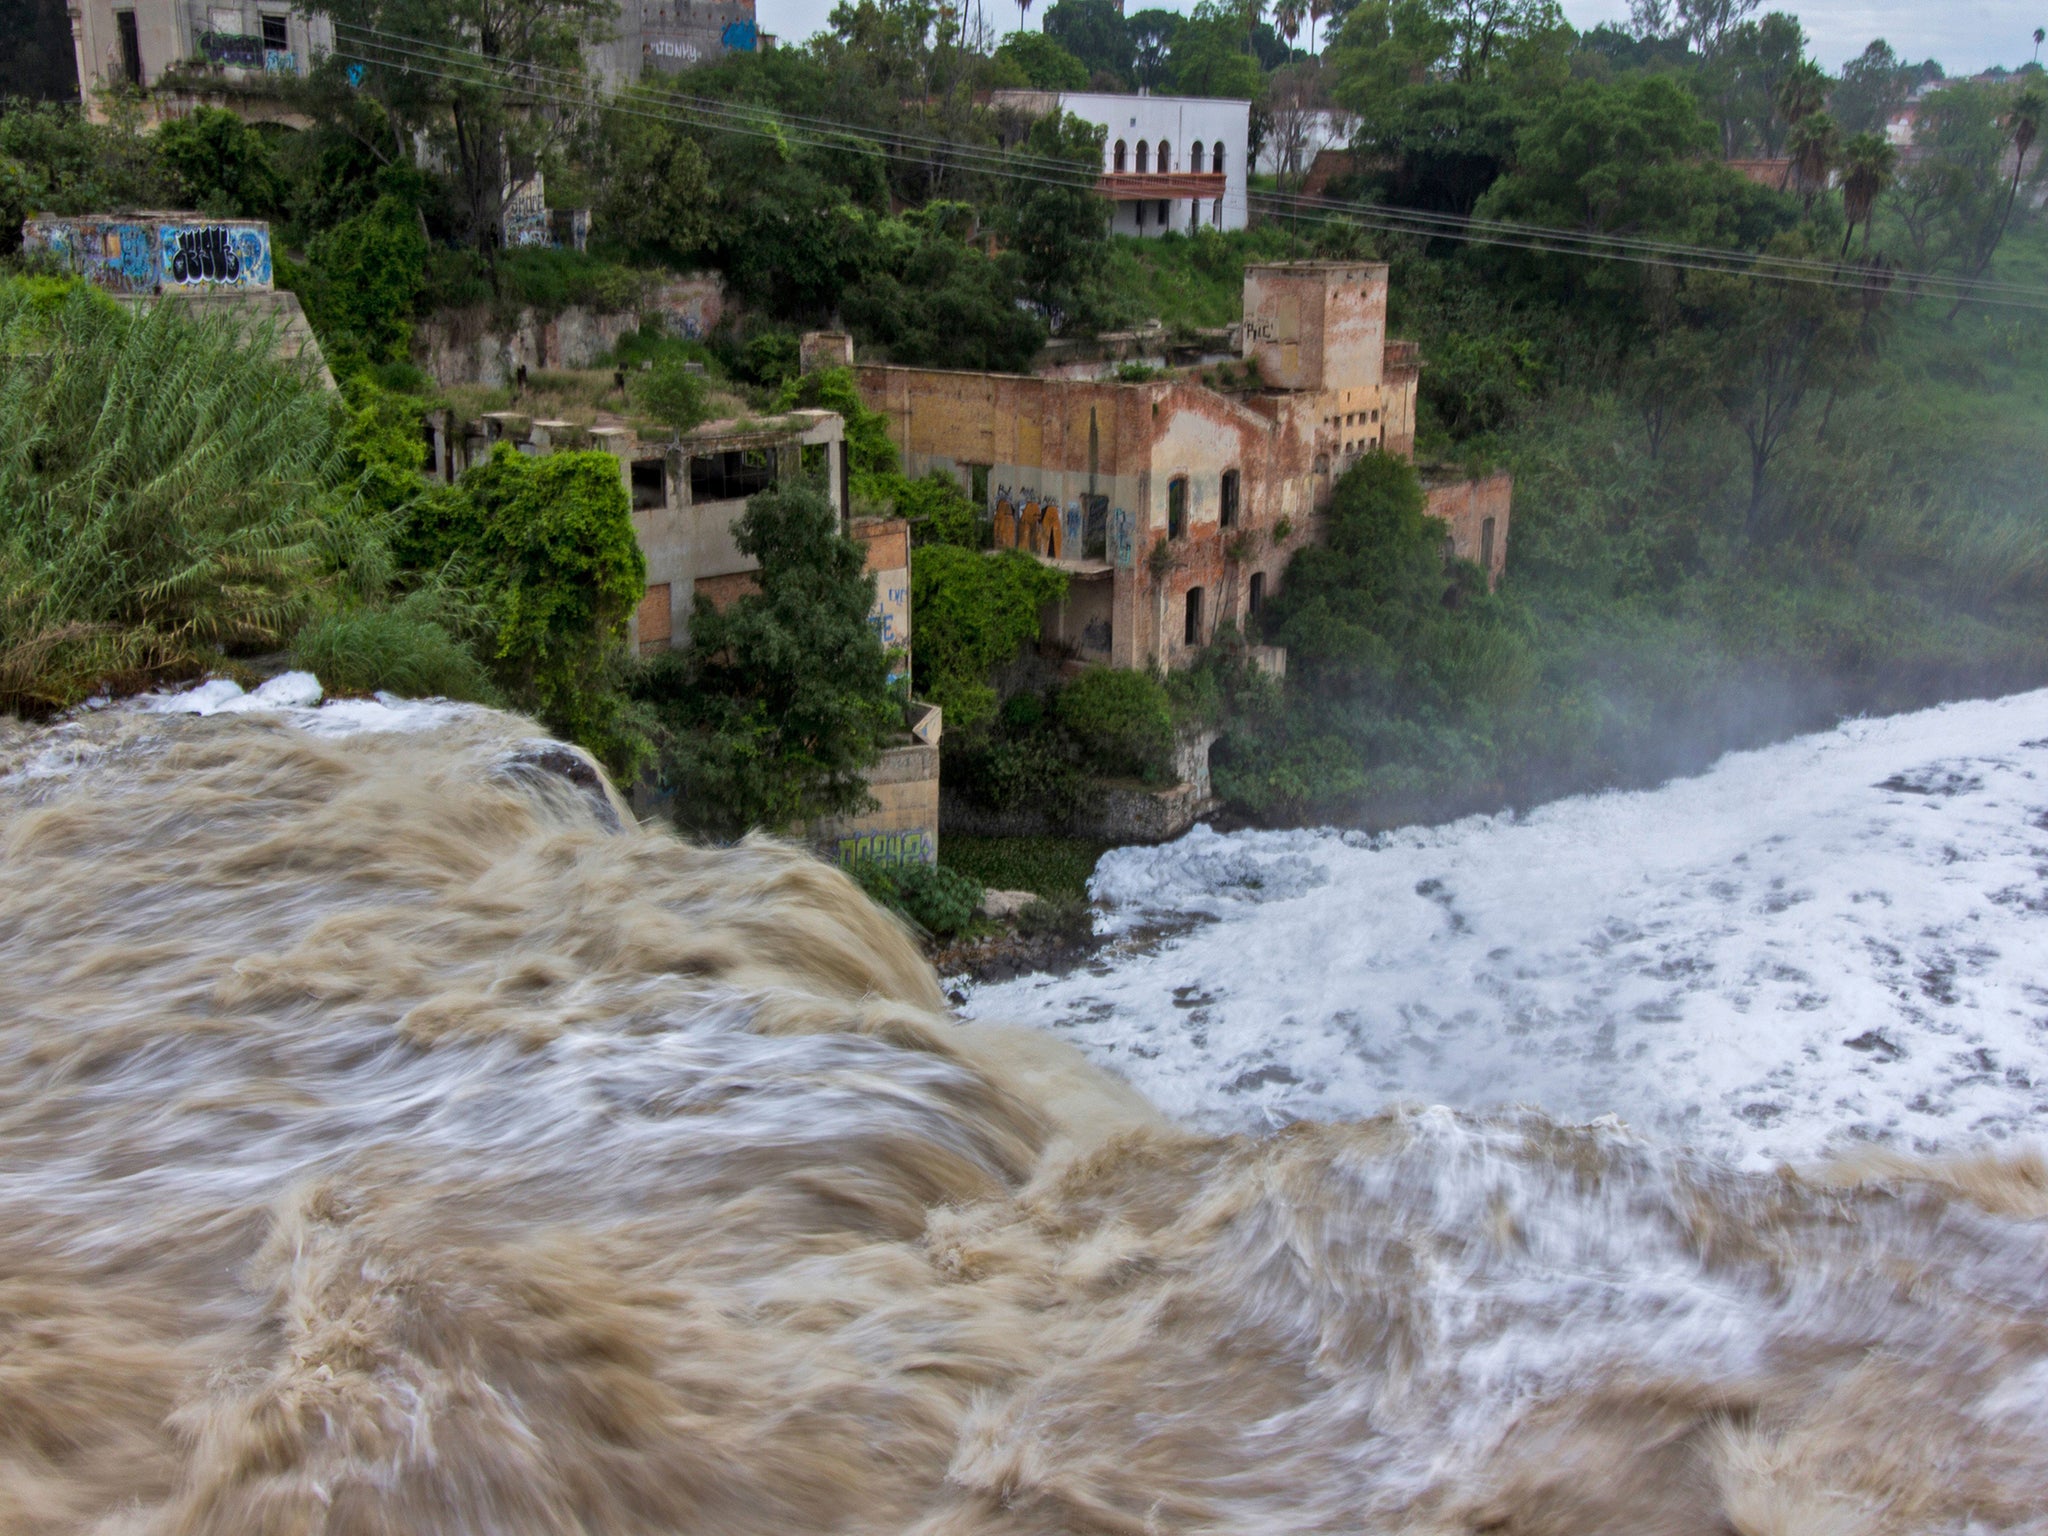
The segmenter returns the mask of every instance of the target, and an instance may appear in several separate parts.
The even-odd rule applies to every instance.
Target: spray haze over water
[[[1185,1130],[1049,1035],[951,1019],[916,948],[834,871],[770,843],[701,850],[636,827],[584,759],[489,711],[375,706],[335,716],[284,696],[194,719],[124,710],[0,741],[0,1530],[81,1532],[1077,1532],[1222,1531],[1769,1532],[2048,1531],[2048,1174],[2025,1157],[1865,1162],[1827,1176],[1742,1170],[1663,1135],[1497,1107],[1485,1072],[1465,1110],[1367,1103],[1396,1073],[1322,1095],[1324,1112],[1368,1117],[1231,1135],[1226,1106],[1286,1084],[1215,1082],[1236,1047],[1157,1041],[1157,1077],[1131,1076],[1207,1129]],[[1104,871],[1160,908],[1213,906],[1222,920],[1128,965],[1130,1039],[1164,1018],[1144,992],[1176,953],[1199,974],[1224,934],[1254,966],[1220,1010],[1285,981],[1244,916],[1339,903],[1364,955],[1375,922],[1341,863],[1404,853],[1253,840],[1127,855]],[[1541,997],[1544,956],[1576,951],[1582,899],[1509,942]],[[1418,901],[1484,928],[1470,860]],[[1244,856],[1268,902],[1172,862]],[[1371,991],[1329,930],[1322,939],[1330,995]],[[1087,975],[1007,997],[1022,1011],[1113,984]],[[1289,1011],[1307,1031],[1312,999],[1274,997],[1273,1026]],[[1574,1079],[1556,1062],[1528,1080],[1537,1097]],[[1080,1039],[1105,1055],[1116,999]]]

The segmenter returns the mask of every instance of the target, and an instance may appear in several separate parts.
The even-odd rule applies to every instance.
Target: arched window
[[[1149,147],[1146,141],[1140,140],[1136,146],[1136,152],[1135,169],[1137,173],[1143,174],[1148,172]]]
[[[1199,173],[1203,172],[1204,150],[1199,139],[1191,145],[1189,169],[1191,173]]]
[[[1202,643],[1203,588],[1193,587],[1187,590],[1184,625],[1184,643],[1191,647]]]
[[[1212,172],[1221,173],[1225,170],[1225,158],[1224,145],[1222,141],[1218,141],[1213,145],[1212,160]]]
[[[1171,154],[1169,141],[1161,140],[1158,145],[1157,162],[1157,171],[1163,174],[1171,170]]]
[[[1121,139],[1115,142],[1114,151],[1113,169],[1115,173],[1122,173],[1126,171],[1127,149],[1126,142]]]
[[[1261,572],[1253,572],[1249,578],[1248,595],[1248,612],[1253,617],[1257,617],[1263,609],[1265,582],[1265,574]]]
[[[1219,523],[1224,529],[1236,526],[1239,512],[1241,489],[1241,475],[1238,469],[1232,468],[1222,474],[1220,489]]]

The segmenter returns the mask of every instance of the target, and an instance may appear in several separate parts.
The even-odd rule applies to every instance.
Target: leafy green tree
[[[284,189],[265,135],[231,111],[200,105],[188,116],[164,123],[154,134],[156,151],[179,188],[183,202],[205,211],[232,216],[267,218],[277,213]]]
[[[1041,609],[1065,596],[1066,574],[1015,550],[984,554],[955,545],[934,543],[913,550],[912,603],[916,619],[915,672],[919,694],[945,708],[949,733],[970,732],[992,719],[997,698],[989,676],[1039,634]]]
[[[1081,746],[1087,766],[1100,775],[1138,777],[1148,783],[1168,782],[1173,777],[1175,734],[1172,705],[1165,686],[1149,672],[1093,666],[1059,690],[1054,702],[1058,720]]]
[[[1835,387],[1856,361],[1860,326],[1856,298],[1828,286],[1711,274],[1695,274],[1690,287],[1705,309],[1708,329],[1717,341],[1713,365],[1714,392],[1746,444],[1750,485],[1743,523],[1744,536],[1754,542],[1775,532],[1766,498],[1770,474],[1814,390]],[[1769,254],[1794,260],[1816,256],[1810,235],[1800,231],[1773,240]]]
[[[385,119],[378,137],[400,160],[417,161],[416,142],[447,166],[459,230],[488,260],[499,249],[507,195],[547,164],[580,116],[566,107],[534,111],[525,81],[537,70],[555,79],[582,73],[585,42],[607,36],[617,12],[615,0],[317,0],[312,9],[343,24],[395,34],[427,46],[482,57],[441,69],[424,68],[409,53],[367,62],[329,58],[319,87],[338,100],[343,92],[375,109]],[[363,107],[349,107],[347,121],[359,123]]]
[[[1091,74],[1086,66],[1045,32],[1019,31],[1006,38],[992,56],[998,63],[1013,66],[1024,84],[1039,90],[1081,90],[1088,86]]]
[[[277,263],[279,280],[297,291],[337,377],[359,366],[401,362],[407,360],[412,318],[422,288],[428,249],[414,209],[396,197],[384,197],[365,213],[343,221],[310,242],[304,269],[282,259]]]
[[[1467,6],[1452,0],[1362,0],[1348,14],[1327,55],[1334,99],[1360,118],[1353,146],[1376,168],[1368,178],[1399,203],[1468,213],[1512,158],[1516,134],[1531,111],[1563,84],[1569,73],[1569,34],[1549,0],[1513,0]]]
[[[1894,112],[1905,103],[1911,87],[1908,70],[1885,39],[1872,40],[1862,54],[1844,64],[1839,81],[1829,94],[1827,106],[1844,132],[1851,135],[1866,133],[1882,134]]]
[[[1806,36],[1795,16],[1774,11],[1757,22],[1739,17],[1725,25],[1716,18],[1693,26],[1694,45],[1703,54],[1692,73],[1692,85],[1720,129],[1722,156],[1731,158],[1748,152],[1774,156],[1780,151],[1787,123],[1779,108],[1779,93],[1786,79],[1799,71],[1805,58]]]
[[[1425,515],[1426,498],[1413,466],[1387,454],[1366,454],[1337,480],[1328,510],[1326,542],[1296,552],[1280,593],[1273,599],[1266,628],[1314,678],[1353,690],[1366,685],[1383,694],[1390,688],[1400,661],[1396,641],[1417,610],[1439,602],[1448,584],[1440,552],[1443,525]]]
[[[175,201],[175,188],[151,140],[142,133],[131,103],[114,102],[110,119],[102,124],[87,120],[76,104],[9,102],[0,105],[0,157],[15,165],[14,205],[22,209],[0,233],[0,244],[10,251],[18,245],[20,217],[34,211],[75,214],[125,207],[157,207]]]
[[[1190,18],[1177,30],[1172,49],[1171,79],[1174,90],[1185,95],[1258,101],[1263,97],[1264,75],[1257,58],[1250,53],[1244,17],[1210,0],[1199,0]]]
[[[1079,60],[1092,75],[1110,75],[1120,83],[1129,78],[1133,64],[1133,46],[1130,26],[1116,0],[1056,0],[1044,13],[1043,34],[1060,44],[1067,53]]]
[[[1012,263],[994,258],[952,233],[946,209],[932,204],[915,219],[884,229],[874,270],[844,291],[841,308],[856,337],[893,360],[916,365],[1016,372],[1024,371],[1044,340],[1043,325],[1020,307]]]
[[[1165,87],[1171,76],[1173,49],[1186,20],[1179,13],[1161,8],[1150,8],[1132,13],[1127,22],[1132,49],[1132,71],[1136,84],[1147,89],[1157,90]]]
[[[459,560],[490,608],[491,668],[495,681],[516,707],[533,711],[550,731],[586,746],[624,779],[643,764],[646,747],[618,692],[628,634],[645,590],[645,566],[616,460],[603,452],[570,452],[529,459],[501,443],[488,461],[469,470],[457,486],[432,489],[414,505],[396,546],[403,562],[415,570],[437,570]]]
[[[677,264],[696,256],[710,233],[711,191],[707,161],[696,142],[658,115],[665,92],[639,89],[626,94],[604,117],[596,215],[605,239]]]
[[[881,641],[867,620],[875,592],[861,546],[839,534],[832,506],[816,488],[788,483],[752,498],[733,530],[738,549],[758,562],[758,591],[720,610],[700,601],[692,620],[689,648],[655,660],[634,684],[634,693],[655,718],[659,776],[674,792],[678,823],[711,834],[734,836],[756,827],[787,832],[814,818],[857,810],[869,801],[864,775],[902,719]]]
[[[1101,168],[1104,129],[1057,111],[1035,121],[1025,144],[1029,154],[1070,164],[1076,173],[1071,184],[1018,183],[1004,214],[1004,239],[1018,260],[1018,274],[1024,293],[1054,333],[1091,329],[1102,321],[1111,302],[1104,290],[1109,244],[1110,205],[1093,191],[1089,179]]]
[[[661,359],[655,367],[635,381],[634,404],[677,434],[687,431],[705,420],[708,410],[706,389],[701,376],[689,370],[681,359],[670,356]]]

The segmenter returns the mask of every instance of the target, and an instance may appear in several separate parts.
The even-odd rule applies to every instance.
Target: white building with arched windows
[[[1105,129],[1102,192],[1115,206],[1114,233],[1152,235],[1210,227],[1240,229],[1246,226],[1250,102],[1242,100],[1171,96],[1013,90],[993,92],[990,105],[1036,116],[1058,109]]]

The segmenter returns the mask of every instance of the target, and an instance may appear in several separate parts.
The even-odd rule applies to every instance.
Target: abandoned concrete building
[[[908,683],[911,655],[910,541],[902,519],[849,518],[842,417],[831,411],[800,410],[753,420],[709,422],[671,440],[645,441],[627,426],[580,424],[497,410],[467,422],[442,409],[426,418],[427,475],[451,484],[503,442],[530,456],[574,449],[605,451],[617,459],[647,571],[647,584],[633,634],[642,656],[686,645],[690,618],[698,599],[717,608],[754,589],[758,562],[738,548],[732,528],[750,497],[798,474],[821,481],[845,532],[864,548],[877,589],[869,620],[891,657],[891,681]],[[887,748],[867,778],[874,809],[812,826],[808,836],[846,862],[859,858],[892,865],[935,861],[939,828],[939,742],[943,716],[936,706],[914,704],[901,742]]]
[[[1022,548],[1069,573],[1069,596],[1045,621],[1044,639],[1074,660],[1127,668],[1186,665],[1226,623],[1247,634],[1298,548],[1319,540],[1333,481],[1363,454],[1377,450],[1413,459],[1419,356],[1415,344],[1386,338],[1387,267],[1369,262],[1300,262],[1246,267],[1237,365],[1141,381],[992,374],[866,364],[855,369],[864,404],[885,414],[908,473],[946,472],[980,503],[998,547]],[[1480,562],[1494,579],[1505,561],[1510,483],[1502,475],[1476,484],[1454,477],[1427,477],[1431,513],[1446,518],[1451,553]],[[1268,650],[1260,660],[1277,668],[1285,659]]]

